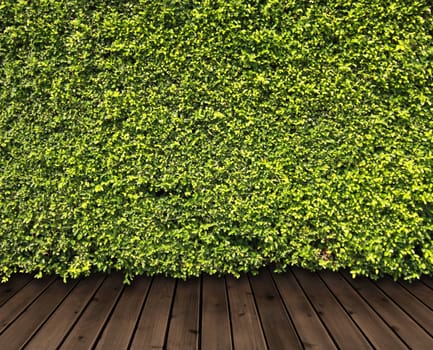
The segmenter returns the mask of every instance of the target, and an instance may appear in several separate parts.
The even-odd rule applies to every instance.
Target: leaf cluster
[[[348,268],[354,275],[402,277],[409,280],[433,272],[433,20],[430,1],[377,0],[365,1],[337,0],[189,0],[0,1],[0,274],[5,281],[13,272],[55,273],[66,278],[98,271],[123,270],[127,280],[138,274],[162,274],[184,278],[205,273],[238,275],[273,262],[281,271],[293,264],[314,270]]]

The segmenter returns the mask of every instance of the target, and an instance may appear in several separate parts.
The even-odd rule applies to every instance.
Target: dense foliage
[[[54,273],[67,278],[95,271],[124,270],[129,278],[140,273],[160,273],[184,278],[205,272],[239,274],[274,262],[280,270],[292,264],[308,268],[348,268],[352,273],[375,277],[385,274],[412,279],[433,271],[433,17],[429,0],[284,0],[35,0],[0,0],[0,275],[5,281],[13,272]]]

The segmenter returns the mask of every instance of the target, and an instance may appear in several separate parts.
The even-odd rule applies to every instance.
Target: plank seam
[[[24,283],[20,288],[16,290],[4,300],[0,303],[0,307],[1,307],[6,304],[6,302],[20,291],[24,288],[31,282],[33,278],[31,277],[30,277],[27,282]],[[12,277],[11,278],[12,280]]]
[[[176,295],[178,287],[178,279],[175,279],[175,284],[173,289],[172,300],[171,298],[170,308],[167,325],[165,332],[164,339],[164,344],[163,348],[166,349],[167,347],[168,342],[168,338],[170,327],[172,322],[172,318],[174,306],[174,302],[176,298]]]
[[[264,330],[263,328],[263,324],[262,317],[261,317],[257,303],[257,301],[250,279],[250,274],[247,274],[247,279],[249,287],[250,288],[254,303],[254,308],[256,312],[259,322],[259,324],[263,339],[264,339],[266,346],[267,349],[269,350],[269,343]]]
[[[433,280],[429,280],[427,281],[424,279],[423,279],[420,281],[430,289],[433,290]]]
[[[119,301],[121,296],[125,290],[125,286],[122,282],[122,286],[116,297],[116,299],[112,305],[104,320],[103,321],[98,333],[95,338],[91,346],[92,349],[95,348],[103,333]]]
[[[423,325],[421,324],[410,314],[391,297],[383,288],[379,285],[375,283],[375,284],[388,299],[390,300],[405,314],[423,330],[433,339],[433,335],[426,329],[425,329]]]
[[[433,310],[433,308],[428,305],[420,298],[414,293],[403,284],[400,282],[399,281],[400,286],[401,286],[414,297],[426,307],[430,309],[432,312]]]
[[[293,279],[293,281],[298,288],[300,292],[303,296],[305,300],[305,301],[309,306],[316,314],[317,319],[319,323],[322,327],[325,333],[328,335],[331,342],[335,349],[339,348],[336,342],[330,334],[329,330],[324,326],[324,323],[321,318],[317,315],[317,311],[316,311],[306,293],[296,278],[294,274],[291,270],[287,270],[283,273],[288,276],[289,274]],[[286,304],[286,299],[282,299],[282,301],[288,313],[290,314],[288,306],[290,304],[288,300]],[[304,342],[303,341],[296,327],[295,328],[295,329],[301,341],[303,348],[305,348]],[[279,291],[278,284],[276,280],[277,273],[273,273],[275,274],[272,274],[273,279],[276,284]],[[301,327],[298,328],[301,329]],[[281,292],[280,295],[281,297]]]
[[[99,285],[94,291],[89,298],[86,303],[81,310],[80,314],[76,317],[75,321],[71,324],[67,332],[64,334],[62,339],[58,345],[56,349],[56,350],[60,350],[63,344],[71,332],[72,330],[78,322],[85,311],[88,307],[92,300],[104,283],[108,276],[104,276],[104,277],[99,283]]]
[[[56,311],[65,300],[72,292],[78,285],[81,280],[82,279],[77,279],[79,280],[74,281],[75,283],[73,286],[66,294],[58,303],[53,309],[39,324],[35,329],[29,336],[25,342],[23,344],[20,349],[20,350],[24,349],[36,334],[46,323]]]
[[[266,268],[271,278],[274,287],[278,294],[278,296],[285,312],[286,316],[287,316],[292,327],[295,333],[300,344],[304,347],[303,343],[298,331],[292,318],[289,312],[283,299],[279,289],[274,278],[273,274],[268,267]]]
[[[231,310],[229,298],[228,288],[227,283],[225,275],[223,278],[225,290],[226,298],[227,309],[229,321],[231,342],[231,349],[234,349],[234,341],[233,328]]]
[[[356,321],[351,315],[345,307],[337,296],[337,295],[333,293],[333,292],[325,281],[320,274],[317,274],[319,278],[323,283],[333,297],[348,317],[367,341],[374,350],[374,345],[367,335]]]
[[[350,281],[347,277],[342,274],[341,274],[343,277],[350,285],[354,290],[368,305],[376,314],[395,335],[409,348],[410,348],[408,344],[406,342],[390,325],[379,312],[376,311],[376,310],[371,304],[368,300],[368,299],[363,296],[355,287]]]
[[[290,272],[300,289],[303,293],[306,299],[309,303],[312,308],[315,312],[318,319],[321,323],[324,328],[328,333],[329,336],[337,348],[339,348],[337,340],[336,340],[324,321],[320,315],[317,309],[303,287],[302,284],[297,277],[295,273],[293,273],[291,269]]]
[[[0,335],[4,333],[22,314],[26,312],[29,308],[45,291],[47,289],[57,280],[57,278],[53,278],[53,280],[46,285],[42,290],[38,292],[24,308],[12,319],[9,322],[0,332]]]
[[[137,319],[130,337],[127,348],[130,349],[134,340],[138,327],[140,321],[147,301],[150,293],[150,291],[154,282],[155,277],[153,275],[152,277],[146,292],[146,295],[141,306],[140,311],[137,316]]]

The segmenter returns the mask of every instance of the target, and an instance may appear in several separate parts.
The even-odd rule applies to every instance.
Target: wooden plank
[[[123,289],[123,284],[122,286],[123,276],[119,273],[115,272],[110,274],[92,298],[81,316],[64,341],[61,345],[61,349],[70,349],[77,350],[81,349],[85,350],[93,347],[99,335],[103,329],[108,318],[115,305]]]
[[[422,282],[430,288],[433,289],[433,277],[431,277],[423,276],[421,280],[422,280]]]
[[[431,310],[399,284],[393,281],[389,278],[384,278],[376,283],[380,288],[384,292],[402,309],[408,313],[412,319],[416,321],[425,331],[431,335],[433,335],[433,311]],[[433,291],[431,295],[433,299]]]
[[[420,300],[432,310],[433,310],[433,289],[430,288],[419,280],[409,283],[405,281],[400,281],[399,283],[403,286]]]
[[[359,292],[368,303],[382,318],[397,335],[412,349],[428,349],[433,348],[433,339],[421,328],[385,294],[370,280],[364,277],[360,277],[353,279],[345,272],[342,274],[351,285]]]
[[[0,285],[0,308],[9,299],[20,290],[28,283],[32,280],[32,276],[28,274],[15,274],[17,275],[13,275],[9,281]]]
[[[45,323],[31,339],[30,341],[26,346],[26,350],[54,349],[58,348],[61,343],[72,327],[76,322],[91,299],[106,277],[101,274],[92,274],[90,277],[82,279]],[[72,281],[67,282],[71,283]]]
[[[170,313],[175,289],[175,280],[158,276],[153,279],[151,287],[143,308],[131,345],[131,350],[146,349],[162,349],[165,345],[165,340],[167,332]]]
[[[135,278],[131,285],[125,288],[119,301],[104,330],[102,335],[97,344],[96,349],[127,349],[138,319],[151,282],[151,278],[141,276]]]
[[[257,276],[250,276],[250,282],[255,298],[256,304],[260,317],[267,344],[270,349],[282,349],[287,348],[292,349],[303,348],[297,335],[291,320],[286,311],[279,294],[267,269],[262,269]]]
[[[47,276],[40,279],[34,279],[12,297],[8,301],[7,303],[0,307],[0,334],[2,334],[5,329],[36,299],[39,297],[50,284],[54,282],[55,278],[52,276]]]
[[[0,337],[0,344],[8,344],[9,349],[18,349],[24,345],[28,341],[31,336],[43,323],[68,294],[77,282],[75,282],[66,284],[58,279],[48,287],[38,298],[35,302],[30,305],[26,311],[19,316],[6,330]]]
[[[232,349],[232,343],[230,322],[225,279],[214,276],[204,275],[203,280],[202,317],[201,331],[202,335],[201,348],[208,350],[227,350]]]
[[[192,278],[186,281],[178,281],[169,325],[167,341],[167,349],[199,349],[199,335],[200,331],[199,324],[200,302],[200,280],[196,278]]]
[[[242,275],[238,280],[231,276],[227,276],[226,280],[232,326],[233,341],[234,349],[239,350],[262,350],[268,348],[266,342],[250,285],[246,275]]]
[[[340,348],[347,349],[367,349],[371,348],[370,344],[335,298],[317,274],[297,268],[293,268],[292,270],[319,316],[322,320],[335,341]]]
[[[311,304],[291,272],[288,271],[284,273],[273,273],[273,277],[280,293],[283,301],[292,319],[298,334],[305,349],[321,349],[325,350],[330,349],[336,349],[336,346]]]
[[[320,275],[334,295],[340,302],[366,336],[375,348],[382,349],[407,349],[407,347],[395,334],[387,325],[374,311],[341,275],[337,273],[329,271],[321,271]]]
[[[338,314],[342,311],[355,323],[369,341],[366,346],[359,346],[350,340],[350,348],[367,348],[371,345],[376,348],[433,348],[432,326],[433,322],[433,291],[431,278],[425,278],[412,284],[404,282],[395,283],[387,279],[375,283],[367,279],[360,285],[358,279],[352,280],[347,273],[340,275],[328,271],[310,275],[311,281],[305,281],[304,271],[294,268],[295,273],[275,274],[271,275],[266,271],[258,276],[248,279],[245,275],[239,280],[229,277],[221,279],[209,276],[203,277],[202,319],[200,324],[200,285],[198,279],[188,287],[189,282],[182,282],[185,286],[178,289],[179,295],[173,296],[175,280],[166,278],[155,278],[152,284],[144,278],[133,287],[123,289],[121,277],[108,288],[101,275],[81,280],[76,284],[63,285],[61,281],[51,276],[51,281],[32,280],[12,295],[0,308],[0,319],[10,318],[0,335],[0,345],[7,344],[7,348],[18,349],[29,339],[26,349],[60,349],[114,348],[127,348],[132,335],[131,348],[139,349],[174,348],[230,349],[303,348],[346,348],[338,340],[338,334],[332,325],[333,321],[347,337],[347,326]],[[302,343],[295,345],[281,340],[283,329],[293,334],[294,328]],[[230,339],[230,322],[234,333]],[[90,302],[93,296],[101,301]],[[335,345],[328,331],[335,337]],[[170,310],[174,317],[170,323]],[[134,325],[139,317],[135,331]],[[332,306],[333,297],[336,304]]]

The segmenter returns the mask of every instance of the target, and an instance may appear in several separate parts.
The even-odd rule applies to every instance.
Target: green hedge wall
[[[119,0],[115,1],[49,0],[0,0],[0,276],[4,282],[15,272],[55,273],[66,279],[96,271],[123,270],[128,281],[135,275],[160,273],[183,278],[205,273],[238,275],[274,262],[280,271],[293,264],[314,270],[348,268],[353,275],[402,277],[410,280],[433,271],[433,15],[429,0],[316,0]]]

